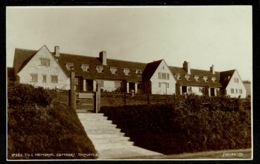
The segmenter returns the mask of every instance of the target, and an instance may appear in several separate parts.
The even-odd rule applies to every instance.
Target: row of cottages
[[[101,90],[110,92],[112,91],[133,92],[139,94],[139,93],[160,94],[170,95],[175,94],[179,95],[184,94],[191,94],[215,96],[220,95],[228,95],[231,97],[246,97],[246,90],[240,77],[237,70],[233,70],[224,72],[216,72],[213,65],[209,70],[199,70],[190,68],[190,63],[185,61],[182,67],[178,67],[168,66],[165,60],[161,60],[148,63],[142,63],[109,59],[107,59],[107,55],[105,51],[100,52],[99,57],[95,57],[83,56],[61,53],[60,52],[59,46],[55,46],[53,53],[46,46],[42,46],[38,51],[32,50],[16,49],[15,51],[13,71],[14,77],[13,78],[20,83],[29,84],[46,88],[57,88],[66,90],[70,89],[70,72],[74,69],[76,78],[75,87],[77,91],[92,92],[96,90],[97,82],[100,82]],[[13,72],[9,70],[8,72]]]

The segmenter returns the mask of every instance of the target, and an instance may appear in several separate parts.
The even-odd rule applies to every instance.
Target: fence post
[[[76,85],[74,85],[75,81],[75,75],[74,68],[71,68],[70,79],[70,85],[69,100],[69,106],[74,110],[76,110],[76,103],[75,90],[74,86]]]
[[[126,92],[124,92],[123,99],[123,105],[126,106]]]
[[[101,90],[100,87],[100,83],[98,80],[97,85],[97,89],[95,93],[94,101],[95,109],[94,108],[95,113],[98,113],[100,110],[100,106],[101,92],[100,94]]]

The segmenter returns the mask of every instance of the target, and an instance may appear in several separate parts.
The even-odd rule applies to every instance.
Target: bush
[[[88,154],[96,154],[95,148],[87,136],[77,116],[76,112],[67,106],[59,102],[54,91],[47,91],[41,88],[33,88],[32,86],[19,84],[9,86],[8,95],[9,100],[8,113],[8,159],[65,159],[96,158],[96,156],[81,156],[77,153]],[[71,156],[64,156],[64,153],[70,153]],[[52,154],[49,156],[44,156],[44,154]],[[23,93],[22,98],[18,97]],[[14,156],[18,154],[22,156]],[[30,154],[30,156],[26,155]]]
[[[51,95],[41,87],[35,88],[31,85],[25,84],[10,84],[8,87],[8,100],[9,104],[16,105],[21,105],[29,103],[33,103],[41,106],[45,106],[50,105],[50,104],[52,100]]]
[[[202,97],[191,95],[186,98],[182,97],[177,97],[174,105],[165,104],[157,105],[142,105],[113,107],[101,107],[101,111],[119,127],[122,131],[126,133],[137,146],[139,146],[166,154],[172,154],[188,152],[193,152],[213,150],[238,149],[247,148],[251,147],[251,117],[250,110],[239,109],[235,99],[229,99],[221,97],[216,98]]]

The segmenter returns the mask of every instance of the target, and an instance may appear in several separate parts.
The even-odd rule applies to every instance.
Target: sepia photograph
[[[252,5],[216,6],[210,6],[22,6],[6,6],[6,83],[7,88],[6,123],[7,133],[6,140],[6,157],[7,161],[76,160],[89,161],[106,160],[253,160],[253,104],[252,99],[253,63]]]

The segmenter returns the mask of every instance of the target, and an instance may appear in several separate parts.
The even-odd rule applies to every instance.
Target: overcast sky
[[[191,68],[198,69],[208,70],[213,63],[216,71],[221,71],[237,69],[243,81],[244,80],[251,80],[252,76],[252,6],[163,6],[159,7],[7,7],[7,30],[7,67],[13,66],[14,49],[18,48],[38,50],[45,44],[52,52],[56,45],[60,46],[60,52],[91,56],[97,57],[99,52],[103,50],[107,51],[108,58],[141,62],[146,63],[161,59],[165,59],[166,63],[170,66],[177,66],[181,67],[184,61],[190,62]]]

